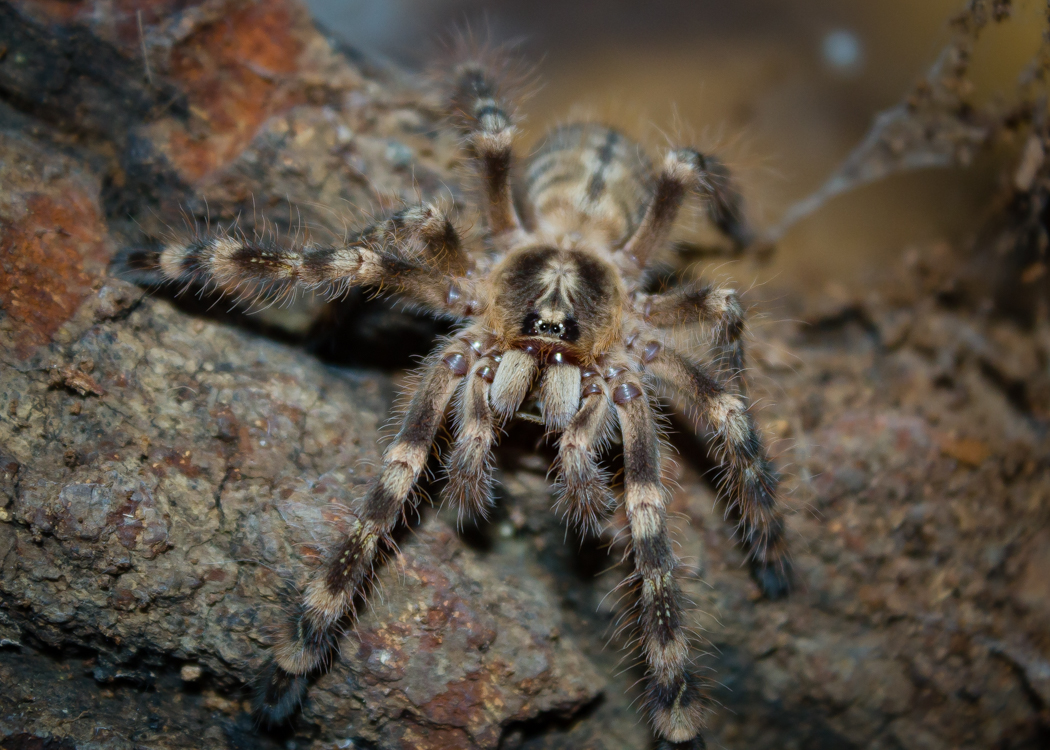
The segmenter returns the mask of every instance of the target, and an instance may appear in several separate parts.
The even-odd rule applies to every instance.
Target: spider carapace
[[[785,594],[790,576],[781,516],[776,505],[778,479],[750,412],[743,386],[743,309],[735,292],[695,282],[662,294],[644,293],[646,271],[663,246],[689,193],[700,195],[714,224],[740,247],[752,239],[726,168],[718,160],[687,147],[671,150],[657,170],[638,145],[611,128],[587,122],[555,129],[522,168],[522,189],[512,194],[514,124],[494,65],[470,61],[453,68],[451,102],[477,175],[479,207],[484,218],[484,252],[470,252],[444,211],[425,203],[407,208],[331,247],[302,243],[284,246],[231,231],[168,244],[154,259],[154,268],[164,280],[234,289],[322,290],[335,295],[361,284],[459,322],[458,333],[442,341],[425,363],[395,438],[386,449],[380,471],[348,521],[349,531],[305,587],[302,599],[282,631],[260,689],[260,710],[270,721],[281,721],[298,707],[310,675],[334,657],[337,639],[409,503],[447,411],[452,413],[453,444],[446,454],[445,498],[465,512],[485,513],[492,501],[492,453],[502,424],[516,415],[526,398],[535,398],[543,424],[558,437],[557,492],[569,518],[587,531],[598,529],[614,501],[598,456],[616,431],[621,436],[624,458],[622,501],[628,518],[638,641],[647,666],[646,706],[657,736],[671,747],[699,747],[708,701],[692,666],[685,605],[676,576],[678,564],[668,535],[655,388],[674,391],[708,427],[721,469],[721,491],[739,518],[739,531],[758,584],[771,599]],[[687,325],[707,325],[717,361],[707,362],[673,346],[671,332]]]

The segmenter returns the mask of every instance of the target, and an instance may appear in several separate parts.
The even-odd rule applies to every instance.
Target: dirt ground
[[[287,233],[305,225],[322,238],[408,199],[463,197],[457,141],[443,127],[441,99],[427,82],[326,40],[292,0],[121,3],[22,0],[0,4],[0,743],[4,750],[100,748],[636,749],[654,746],[638,710],[640,667],[620,647],[615,588],[626,574],[616,516],[602,539],[580,540],[551,512],[550,447],[528,423],[512,426],[499,451],[500,507],[492,520],[457,531],[455,512],[424,506],[379,577],[379,591],[290,728],[261,730],[249,714],[251,686],[278,620],[332,529],[325,508],[353,499],[378,466],[383,426],[413,356],[423,354],[440,327],[359,294],[335,308],[314,304],[250,315],[167,289],[151,294],[112,273],[117,251],[187,222],[230,221]],[[1050,325],[1000,313],[977,290],[972,252],[941,242],[904,249],[862,284],[813,290],[788,276],[749,291],[756,414],[783,472],[797,587],[784,602],[765,602],[749,577],[711,480],[714,465],[687,421],[672,417],[674,525],[717,709],[706,737],[714,748],[1033,749],[1050,745]],[[718,272],[746,286],[754,269],[743,263]]]

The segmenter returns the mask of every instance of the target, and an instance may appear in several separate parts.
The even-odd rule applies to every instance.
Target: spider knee
[[[742,337],[745,326],[745,312],[738,293],[731,289],[713,289],[710,298],[711,311],[718,321],[715,337],[716,343],[723,345],[735,343]]]
[[[742,450],[746,450],[757,436],[754,426],[743,400],[738,396],[727,391],[723,391],[713,397],[709,409],[709,417],[712,424],[718,432],[722,434],[732,457],[739,457]]]
[[[702,165],[703,156],[693,149],[676,149],[668,153],[664,165],[664,171],[667,176],[684,186],[690,186],[697,182],[702,176]]]
[[[684,184],[695,185],[706,190],[712,190],[718,187],[718,183],[728,177],[728,171],[722,163],[716,158],[707,156],[693,148],[680,148],[670,152],[665,161],[665,170],[679,178]]]
[[[495,86],[483,64],[471,62],[459,66],[456,76],[461,108],[470,121],[471,127],[480,131],[475,140],[480,136],[484,143],[486,136],[495,136],[513,131],[513,127],[510,116],[498,96]],[[481,143],[474,143],[480,147]]]

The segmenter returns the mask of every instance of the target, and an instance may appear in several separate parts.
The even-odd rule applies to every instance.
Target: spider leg
[[[171,243],[152,258],[126,257],[126,263],[158,280],[204,286],[212,283],[218,289],[245,298],[307,290],[324,290],[335,296],[352,286],[369,286],[386,293],[397,294],[440,315],[467,317],[480,308],[473,282],[461,275],[472,264],[452,223],[442,211],[426,203],[406,209],[351,236],[343,245],[330,246],[302,243],[286,247],[234,231],[202,237],[187,243]]]
[[[713,344],[723,352],[723,364],[731,379],[737,379],[743,390],[745,358],[743,337],[745,329],[745,313],[738,294],[732,289],[719,288],[705,283],[694,283],[667,293],[641,297],[635,305],[647,322],[659,328],[668,328],[698,322],[713,329]]]
[[[658,379],[677,390],[697,409],[699,417],[712,428],[714,443],[722,464],[722,488],[732,509],[739,512],[741,538],[748,549],[752,575],[768,599],[777,599],[787,594],[790,584],[790,562],[784,537],[784,521],[777,504],[778,474],[768,457],[762,439],[744,398],[727,390],[700,365],[672,350],[664,349],[655,342],[647,344],[642,358],[645,368]]]
[[[268,721],[281,722],[294,709],[297,699],[289,699],[285,691],[304,689],[306,675],[325,665],[336,649],[334,632],[339,621],[353,609],[354,597],[362,592],[392,531],[403,515],[419,476],[425,465],[448,403],[476,359],[475,351],[463,340],[456,340],[432,358],[426,368],[422,382],[409,403],[400,431],[384,453],[382,469],[371,485],[353,520],[350,532],[326,565],[308,582],[300,609],[272,651],[272,664],[264,675],[265,682],[260,692],[259,711]]]
[[[495,377],[497,364],[493,358],[486,356],[476,362],[467,378],[466,386],[461,390],[456,408],[456,435],[454,447],[448,459],[446,472],[448,480],[444,492],[445,497],[458,508],[461,519],[464,512],[485,518],[492,503],[492,450],[498,437],[496,419],[489,402],[491,385]]]
[[[646,700],[657,733],[668,741],[703,746],[703,740],[698,737],[710,705],[689,665],[689,642],[686,631],[683,597],[675,576],[678,562],[673,552],[666,523],[665,492],[661,479],[659,441],[649,400],[637,373],[623,369],[610,382],[613,400],[619,420],[624,452],[624,496],[631,538],[631,547],[639,593],[638,612],[641,646],[648,664]]]
[[[510,116],[508,103],[501,96],[498,83],[490,73],[490,69],[480,62],[470,61],[462,64],[455,70],[455,86],[453,104],[476,161],[482,185],[482,202],[491,236],[498,240],[507,235],[513,236],[522,233],[522,224],[514,206],[510,182],[510,175],[513,157],[513,141],[516,131]]]
[[[566,514],[582,532],[598,533],[603,519],[613,504],[606,472],[599,467],[596,456],[608,438],[614,424],[614,411],[607,384],[596,369],[588,368],[583,371],[582,404],[569,423],[560,439],[557,462],[560,495],[558,504],[566,503]]]
[[[555,360],[544,369],[540,385],[539,403],[545,425],[552,430],[560,431],[565,429],[580,407],[581,389],[581,371],[576,365],[561,363]]]
[[[694,149],[686,148],[672,151],[667,155],[664,165],[656,178],[653,195],[645,214],[637,229],[619,252],[633,268],[639,270],[646,267],[652,255],[666,240],[676,220],[686,194],[690,190],[696,190],[707,199],[708,214],[715,225],[739,247],[745,247],[753,241],[753,234],[743,217],[741,196],[730,181],[728,169],[717,158],[705,155]]]

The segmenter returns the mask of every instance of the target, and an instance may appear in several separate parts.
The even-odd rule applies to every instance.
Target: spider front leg
[[[560,438],[557,465],[560,492],[559,505],[565,504],[565,513],[582,532],[598,534],[603,520],[614,503],[608,485],[608,475],[597,464],[597,455],[605,443],[614,424],[614,412],[607,384],[597,369],[587,368],[582,371],[582,403]]]
[[[403,516],[419,477],[425,465],[448,403],[476,359],[476,353],[465,341],[457,340],[429,360],[422,382],[410,402],[399,432],[384,454],[382,467],[353,518],[350,532],[331,558],[308,582],[300,609],[286,626],[272,652],[272,662],[264,676],[265,681],[260,690],[258,710],[269,722],[280,723],[294,710],[305,688],[305,676],[325,665],[336,649],[334,632],[340,620],[353,610],[354,598],[362,592],[384,547],[389,545],[390,534]]]
[[[512,239],[522,232],[522,225],[514,206],[510,181],[510,175],[513,158],[513,141],[516,131],[511,120],[508,103],[501,97],[498,85],[485,65],[476,61],[462,63],[455,72],[453,103],[474,156],[482,183],[483,205],[491,236],[495,239]]]
[[[742,391],[747,392],[744,377],[745,358],[743,337],[745,330],[745,313],[738,294],[734,290],[715,287],[704,283],[693,283],[668,293],[641,297],[636,300],[636,307],[648,323],[659,328],[669,328],[698,322],[711,328],[713,344],[722,352],[725,361],[719,363],[728,371],[729,379],[739,383]]]
[[[456,410],[455,443],[446,465],[447,483],[444,491],[445,499],[458,508],[461,520],[464,513],[485,518],[492,503],[492,473],[493,467],[492,450],[496,442],[497,423],[488,399],[498,365],[492,357],[484,356],[475,363],[460,394]]]
[[[667,156],[663,167],[656,178],[653,195],[645,214],[635,233],[628,240],[620,252],[634,270],[644,269],[654,253],[667,239],[680,211],[684,198],[689,190],[696,190],[706,197],[708,214],[715,225],[739,247],[746,247],[754,240],[754,234],[744,219],[741,196],[730,180],[728,169],[717,158],[705,155],[694,149],[686,148],[672,151]]]
[[[219,291],[250,299],[301,290],[323,290],[335,296],[352,286],[367,286],[404,297],[441,315],[464,317],[474,314],[479,306],[473,282],[462,275],[472,264],[449,217],[432,205],[422,204],[404,210],[353,235],[341,246],[326,246],[304,243],[285,247],[234,231],[202,237],[187,243],[170,243],[157,256],[133,251],[125,259],[125,265],[145,282],[181,282],[190,286],[214,285]]]
[[[631,537],[631,547],[639,593],[638,611],[641,646],[648,666],[646,697],[649,711],[658,734],[669,742],[686,743],[695,748],[705,747],[699,734],[710,705],[690,667],[690,647],[686,630],[683,597],[675,576],[678,564],[672,549],[666,522],[666,494],[661,478],[659,442],[653,413],[641,381],[635,373],[624,369],[611,380],[612,396],[619,419],[624,449],[624,497]]]
[[[787,594],[790,586],[791,569],[784,534],[784,521],[777,504],[778,475],[767,455],[764,444],[743,397],[728,391],[700,365],[673,351],[662,348],[658,342],[649,342],[642,357],[645,367],[656,377],[682,394],[698,412],[698,416],[713,429],[713,441],[722,465],[722,487],[731,509],[739,512],[742,542],[748,547],[752,575],[767,598],[776,600]]]

